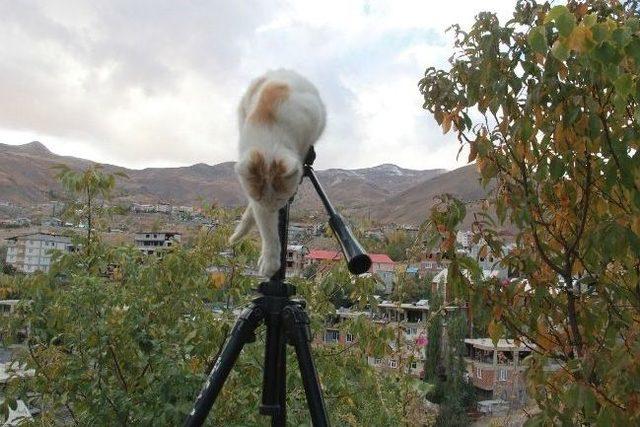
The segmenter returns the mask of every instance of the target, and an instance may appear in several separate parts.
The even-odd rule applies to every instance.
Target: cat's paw
[[[280,257],[277,255],[266,254],[262,254],[258,261],[258,268],[259,274],[268,278],[272,277],[280,268]]]

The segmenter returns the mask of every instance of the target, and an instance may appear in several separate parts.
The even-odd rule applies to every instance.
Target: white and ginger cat
[[[235,169],[244,190],[249,198],[249,203],[229,242],[236,243],[256,224],[261,236],[262,246],[258,266],[260,275],[271,277],[280,267],[280,244],[278,232],[278,212],[296,192],[303,173],[303,162],[309,149],[320,137],[325,127],[326,111],[317,89],[305,78],[293,71],[282,69],[268,72],[251,83],[241,100],[239,108],[239,159]]]

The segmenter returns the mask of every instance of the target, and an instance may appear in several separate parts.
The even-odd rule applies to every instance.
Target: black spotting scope
[[[320,198],[329,217],[329,224],[340,245],[347,262],[348,268],[351,273],[356,275],[366,273],[370,268],[372,263],[371,259],[362,246],[356,238],[343,217],[338,213],[329,200],[316,175],[311,165],[315,159],[315,152],[312,146],[305,160],[304,169],[304,176],[309,178]]]

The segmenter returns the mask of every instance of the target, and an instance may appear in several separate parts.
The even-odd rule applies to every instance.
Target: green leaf
[[[636,37],[634,37],[627,45],[625,48],[625,53],[631,57],[632,57],[638,67],[640,64],[640,39]]]
[[[595,25],[591,26],[592,35],[593,39],[596,43],[599,43],[607,39],[609,35],[609,31],[608,28],[605,24],[601,23],[596,23]]]
[[[632,77],[628,74],[623,74],[615,81],[614,85],[618,93],[622,96],[626,96],[632,93],[633,85]]]
[[[631,35],[628,29],[623,27],[622,28],[618,28],[613,31],[612,34],[612,40],[621,48],[626,46],[630,40],[631,39]]]
[[[597,21],[597,14],[595,13],[591,13],[583,17],[582,23],[583,22],[587,27],[592,27]]]
[[[589,119],[589,134],[590,138],[594,139],[600,136],[603,129],[601,120],[600,119],[595,113],[591,113]]]
[[[622,57],[618,51],[612,44],[608,42],[604,42],[593,50],[593,54],[596,59],[604,65],[617,64],[619,63]]]
[[[550,175],[552,179],[556,180],[561,177],[564,173],[564,166],[565,162],[557,157],[555,157],[551,159],[550,164]]]
[[[554,7],[549,11],[545,17],[544,22],[545,24],[551,22],[555,20],[559,17],[563,15],[571,14],[571,13],[567,7],[563,5],[559,5]]]
[[[564,13],[555,18],[555,23],[560,35],[564,37],[568,37],[572,32],[576,25],[576,20],[574,15],[570,13]]]
[[[546,52],[547,46],[546,31],[544,26],[539,26],[533,28],[529,33],[528,38],[528,42],[530,46],[534,51],[542,53]]]
[[[551,50],[552,53],[555,58],[561,61],[564,61],[568,59],[570,51],[566,45],[566,43],[558,39],[554,43]]]

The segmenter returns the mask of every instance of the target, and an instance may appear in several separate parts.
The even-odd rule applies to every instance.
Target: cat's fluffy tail
[[[253,211],[249,204],[243,214],[241,219],[234,232],[229,239],[229,244],[235,244],[250,231],[250,229],[254,226],[255,222]]]

